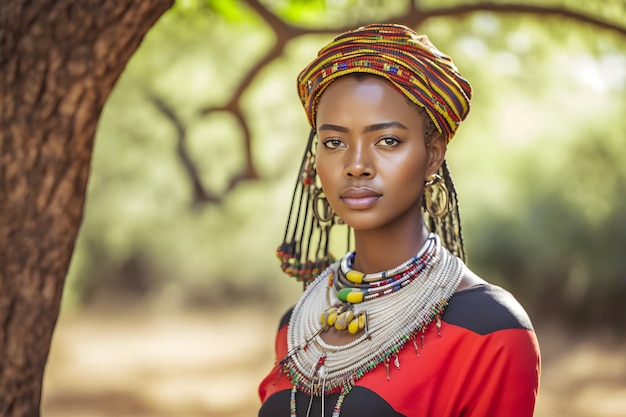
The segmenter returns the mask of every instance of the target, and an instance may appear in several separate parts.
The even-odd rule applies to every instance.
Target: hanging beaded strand
[[[300,168],[299,175],[293,194],[283,241],[276,251],[282,270],[288,275],[295,278],[303,283],[305,287],[319,275],[324,269],[336,260],[329,251],[330,237],[331,228],[337,223],[333,215],[323,225],[318,216],[311,212],[315,210],[314,206],[321,194],[321,190],[316,183],[315,156],[315,131],[311,130]]]

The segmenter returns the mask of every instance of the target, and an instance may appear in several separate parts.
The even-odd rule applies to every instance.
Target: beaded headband
[[[306,112],[311,126],[315,129],[317,103],[324,90],[337,78],[353,72],[368,73],[380,76],[388,80],[394,88],[418,106],[424,108],[440,133],[444,133],[450,141],[459,124],[468,115],[472,91],[471,86],[459,73],[451,58],[439,51],[425,35],[419,35],[408,27],[394,24],[372,24],[340,35],[319,51],[317,58],[306,67],[298,76],[298,93]]]
[[[343,222],[334,215],[318,183],[315,165],[315,140],[316,112],[319,99],[327,87],[337,78],[354,73],[365,73],[383,77],[397,90],[415,104],[423,109],[438,132],[445,135],[448,141],[454,136],[460,122],[468,115],[472,91],[471,86],[460,74],[450,58],[436,49],[426,36],[420,35],[405,26],[390,24],[372,24],[343,34],[320,50],[316,59],[303,70],[298,77],[298,92],[312,129],[307,144],[294,191],[283,242],[276,251],[282,270],[306,285],[311,282],[328,266],[336,260],[329,250],[330,229]],[[464,261],[465,256],[456,191],[445,160],[439,172],[440,186],[446,189],[445,213],[433,215],[426,205],[429,198],[424,198],[422,210],[429,230],[438,234],[447,249]],[[350,229],[347,228],[347,250],[350,249]]]

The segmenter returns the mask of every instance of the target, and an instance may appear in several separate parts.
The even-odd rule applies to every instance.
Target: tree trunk
[[[39,416],[42,380],[53,331],[58,315],[63,286],[81,219],[95,131],[100,112],[120,73],[150,27],[172,4],[174,0],[1,0],[0,5],[0,396],[0,417]]]

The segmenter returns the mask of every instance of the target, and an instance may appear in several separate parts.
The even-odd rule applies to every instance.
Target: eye
[[[389,147],[395,147],[399,145],[401,143],[397,138],[388,136],[384,137],[377,142],[376,145],[380,146]]]
[[[323,141],[323,144],[326,148],[331,149],[336,149],[344,146],[344,144],[342,140],[335,138],[331,138]]]

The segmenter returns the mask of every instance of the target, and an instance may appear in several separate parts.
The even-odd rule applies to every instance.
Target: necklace
[[[280,361],[284,371],[293,384],[291,396],[291,416],[295,417],[295,393],[299,390],[310,396],[321,396],[323,405],[323,395],[340,392],[332,417],[338,417],[345,397],[360,378],[381,364],[385,365],[389,379],[389,364],[395,355],[393,362],[396,367],[400,366],[397,354],[410,339],[417,350],[416,339],[424,334],[428,325],[434,321],[440,331],[439,318],[459,284],[464,270],[463,262],[443,247],[437,234],[430,234],[423,248],[407,262],[392,270],[377,274],[350,273],[354,254],[347,254],[339,264],[334,264],[324,270],[307,288],[293,310],[287,333],[288,354]],[[326,343],[320,335],[330,326],[328,308],[336,308],[339,313],[336,320],[348,311],[352,320],[364,317],[363,333],[350,343],[337,346]],[[360,292],[359,301],[344,300],[338,293],[345,290],[353,293]]]

